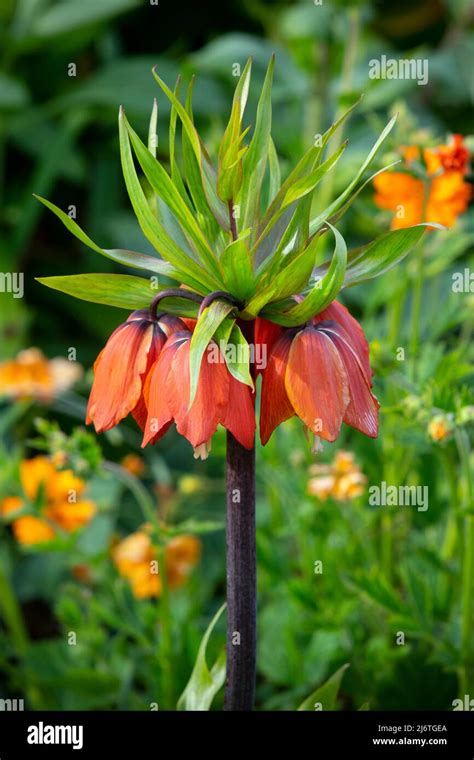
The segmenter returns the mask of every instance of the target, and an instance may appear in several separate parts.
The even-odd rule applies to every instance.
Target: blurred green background
[[[25,298],[0,293],[0,361],[12,360],[22,348],[39,347],[48,358],[65,357],[72,346],[86,374],[73,388],[44,404],[26,399],[0,401],[0,498],[19,493],[18,462],[42,451],[68,453],[67,461],[88,483],[99,514],[73,539],[44,548],[19,546],[5,520],[0,547],[3,624],[0,628],[0,697],[23,696],[34,709],[128,709],[173,708],[190,675],[201,636],[225,596],[224,515],[224,437],[218,437],[207,463],[195,463],[190,447],[173,433],[142,455],[146,469],[135,476],[119,465],[125,455],[140,449],[138,432],[130,420],[99,439],[72,431],[82,424],[94,359],[125,312],[79,301],[41,287],[34,277],[121,269],[82,246],[31,196],[34,191],[67,210],[74,205],[78,222],[102,247],[150,250],[133,216],[121,175],[116,117],[121,103],[136,130],[145,138],[154,96],[158,98],[158,156],[166,165],[168,106],[150,75],[153,64],[167,83],[197,74],[193,106],[199,131],[214,156],[228,115],[235,82],[234,66],[254,57],[254,81],[250,94],[250,124],[270,54],[276,51],[273,134],[284,175],[307,147],[359,93],[365,96],[346,129],[349,151],[320,191],[326,200],[346,185],[391,114],[399,112],[398,122],[377,162],[384,167],[399,147],[425,139],[444,144],[449,133],[472,134],[474,16],[467,0],[378,2],[264,2],[231,0],[224,5],[123,0],[2,0],[0,10],[0,272],[24,272]],[[346,428],[340,440],[316,459],[295,421],[285,424],[258,455],[259,638],[257,708],[292,709],[344,663],[350,663],[339,692],[339,709],[451,708],[454,698],[474,691],[472,540],[472,335],[474,294],[451,292],[452,273],[472,265],[473,221],[468,211],[446,237],[433,232],[426,245],[422,311],[422,344],[414,370],[396,359],[395,348],[410,344],[411,290],[416,264],[410,257],[398,270],[348,293],[345,301],[368,335],[382,413],[381,435],[373,442]],[[111,560],[110,545],[143,525],[143,499],[157,507],[161,521],[202,540],[202,557],[185,585],[164,599],[137,599]],[[350,451],[365,480],[361,493],[322,499],[307,490],[314,462],[330,464],[337,449]],[[342,231],[352,248],[389,227],[390,215],[375,207],[372,187],[365,189],[345,218]],[[369,506],[367,487],[382,482],[429,486],[429,510]],[[369,61],[382,55],[429,59],[429,83],[420,87],[415,80],[370,80]],[[223,645],[222,620],[210,645],[212,661]],[[447,433],[438,441],[430,430],[431,421],[442,419]],[[163,641],[163,613],[171,627],[171,640]],[[60,435],[37,418],[56,422],[66,437]],[[77,632],[77,645],[67,644],[70,631]],[[85,580],[71,570],[86,566]]]

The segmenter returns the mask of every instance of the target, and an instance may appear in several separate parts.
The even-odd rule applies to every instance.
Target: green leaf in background
[[[8,111],[23,108],[28,105],[30,99],[30,95],[26,86],[22,81],[0,71],[0,110]]]
[[[235,307],[231,303],[221,300],[215,300],[209,306],[204,309],[195,326],[190,346],[189,361],[190,383],[190,396],[189,407],[191,407],[196,394],[201,364],[204,353],[219,326]]]
[[[75,297],[81,300],[113,306],[131,311],[149,306],[154,296],[157,292],[156,286],[152,288],[152,284],[150,280],[129,275],[122,275],[106,273],[91,273],[65,276],[56,276],[36,278],[38,282],[51,288]]]
[[[421,224],[415,226],[392,231],[381,236],[367,245],[349,252],[348,257],[348,263],[344,278],[343,287],[349,287],[381,275],[388,271],[402,260],[424,235],[429,225]],[[321,278],[331,265],[327,262],[313,272],[316,276]]]
[[[103,0],[99,3],[94,0],[83,0],[79,3],[74,0],[64,0],[53,4],[48,8],[42,8],[41,12],[34,21],[29,32],[33,38],[50,39],[74,31],[86,28],[101,22],[105,22],[117,15],[139,6],[139,0]]]
[[[214,617],[208,627],[201,642],[193,670],[190,679],[177,704],[177,710],[194,711],[206,711],[210,709],[214,697],[225,683],[225,651],[224,649],[209,670],[206,660],[206,650],[211,635],[226,606],[224,603]]]
[[[315,705],[320,705],[323,711],[334,711],[336,708],[336,702],[342,679],[346,670],[350,665],[347,663],[337,670],[324,684],[314,691],[311,695],[306,698],[298,708],[298,711],[315,711]]]

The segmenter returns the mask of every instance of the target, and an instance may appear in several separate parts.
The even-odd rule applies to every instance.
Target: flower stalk
[[[256,540],[255,509],[255,448],[245,449],[229,431],[227,437],[227,669],[224,710],[237,711],[252,710],[254,701],[256,666]]]

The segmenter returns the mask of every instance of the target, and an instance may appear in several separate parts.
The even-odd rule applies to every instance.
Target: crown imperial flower
[[[271,90],[274,62],[272,57],[266,74],[251,137],[243,122],[250,82],[251,60],[247,63],[236,88],[230,116],[220,147],[215,167],[193,123],[191,82],[184,106],[178,96],[178,84],[172,92],[154,70],[155,79],[171,103],[170,172],[157,159],[154,144],[144,145],[120,108],[119,126],[122,166],[126,185],[139,225],[159,255],[151,256],[126,250],[105,250],[92,241],[73,220],[50,202],[40,198],[84,244],[117,262],[152,273],[156,288],[156,276],[165,275],[180,287],[152,292],[152,280],[128,275],[81,275],[41,278],[40,282],[74,296],[135,311],[114,331],[96,360],[86,419],[100,432],[110,430],[130,413],[143,431],[143,445],[157,443],[172,424],[194,446],[196,456],[207,457],[216,428],[222,424],[244,448],[253,449],[255,425],[255,380],[262,374],[260,434],[264,444],[279,423],[295,415],[320,439],[335,441],[343,422],[374,438],[377,434],[378,402],[373,394],[367,344],[361,328],[336,298],[341,290],[380,275],[396,264],[423,235],[425,225],[395,230],[352,252],[335,226],[363,185],[363,175],[395,121],[387,125],[349,186],[316,217],[310,217],[314,190],[339,161],[347,143],[327,156],[328,141],[353,108],[329,128],[318,145],[312,145],[282,183],[271,131]],[[439,150],[438,162],[458,168],[466,158],[457,136],[453,147]],[[322,236],[334,238],[334,252],[329,262],[317,263]],[[267,366],[257,366],[251,359],[251,346],[262,348]],[[176,151],[178,119],[181,123],[182,151]],[[143,171],[149,194],[137,174],[135,159]],[[156,124],[156,103],[151,118]]]

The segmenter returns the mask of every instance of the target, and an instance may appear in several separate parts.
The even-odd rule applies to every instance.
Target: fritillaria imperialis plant
[[[346,143],[327,156],[330,139],[352,108],[317,139],[283,181],[271,133],[272,58],[267,71],[251,135],[242,125],[250,82],[250,60],[237,83],[231,111],[215,164],[204,147],[193,121],[191,81],[183,104],[179,97],[180,82],[172,92],[154,70],[153,75],[171,104],[168,171],[156,158],[156,102],[152,111],[147,145],[141,140],[120,108],[119,121],[121,160],[127,190],[141,230],[156,250],[156,257],[130,251],[102,249],[66,214],[47,200],[41,199],[82,243],[116,262],[149,273],[142,277],[120,274],[87,274],[40,278],[43,284],[81,299],[127,309],[133,313],[115,330],[96,360],[87,416],[98,432],[110,429],[131,412],[143,432],[143,446],[161,440],[172,423],[194,448],[196,456],[206,457],[218,424],[227,428],[227,616],[228,620],[226,710],[251,709],[254,696],[256,623],[255,510],[255,419],[256,381],[261,374],[260,433],[263,444],[280,423],[296,414],[317,440],[335,441],[343,421],[371,437],[377,436],[378,402],[373,394],[367,342],[359,324],[336,299],[341,290],[384,273],[404,256],[425,232],[423,225],[392,231],[350,253],[336,224],[371,177],[363,176],[394,122],[388,124],[351,182],[329,206],[312,216],[313,201],[317,187],[342,156]],[[330,261],[318,261],[329,237],[334,243]],[[138,165],[147,181],[138,179]]]

